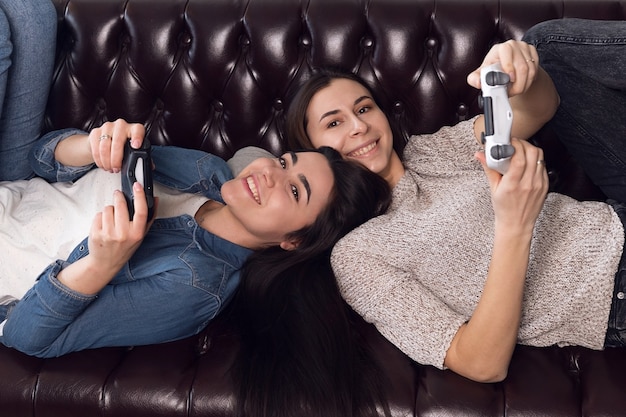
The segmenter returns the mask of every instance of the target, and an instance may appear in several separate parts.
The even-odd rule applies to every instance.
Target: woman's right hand
[[[534,226],[544,203],[548,188],[548,177],[544,163],[542,150],[525,141],[512,139],[511,144],[516,148],[509,168],[505,176],[487,167],[484,152],[477,153],[477,158],[481,161],[490,185],[495,218],[494,240],[489,268],[480,299],[470,319],[459,328],[448,349],[444,363],[449,369],[473,380],[484,382],[495,382],[503,380],[507,374],[510,361],[517,342],[517,337],[522,314],[523,298]]]
[[[55,150],[55,160],[67,166],[85,166],[94,163],[99,167],[109,172],[121,172],[125,142],[131,138],[131,147],[140,148],[145,135],[145,129],[142,124],[125,122],[122,118],[113,122],[105,122],[102,126],[92,129],[88,135],[80,134],[70,136],[59,142]]]
[[[113,122],[105,122],[102,126],[95,128],[89,133],[88,140],[94,162],[98,167],[110,172],[120,172],[121,170],[124,153],[124,148],[127,140],[130,139],[132,148],[140,148],[145,135],[145,129],[144,125],[137,123],[130,123],[122,119],[118,119]]]
[[[502,227],[511,232],[520,232],[532,234],[535,222],[543,206],[548,190],[549,182],[544,160],[543,150],[525,141],[513,138],[511,142],[515,149],[510,166],[506,174],[502,175],[486,166],[484,153],[478,153],[477,157],[482,164],[489,182],[496,222],[496,228]]]

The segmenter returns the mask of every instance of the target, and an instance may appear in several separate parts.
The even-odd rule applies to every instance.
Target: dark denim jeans
[[[606,195],[626,226],[626,185],[626,21],[599,21],[576,19],[564,19],[544,22],[532,27],[524,37],[525,41],[536,46],[542,66],[552,77],[561,99],[558,111],[550,123],[562,142],[581,165],[591,179]],[[615,287],[605,346],[626,346],[626,260],[623,255],[615,280]]]
[[[622,202],[626,201],[626,21],[599,21],[576,19],[565,19],[545,22],[530,29],[524,39],[537,47],[541,65],[552,77],[561,98],[561,104],[551,124],[564,144],[585,170],[594,183],[610,198]]]
[[[623,252],[615,278],[615,283],[605,342],[606,347],[626,346],[626,253]],[[610,200],[610,202],[623,223],[626,228],[626,204]]]

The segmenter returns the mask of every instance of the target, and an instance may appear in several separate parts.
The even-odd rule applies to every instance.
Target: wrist
[[[514,241],[530,241],[533,235],[534,229],[534,225],[530,225],[514,224],[499,222],[496,221],[495,229],[495,235],[496,239]]]
[[[100,262],[96,262],[91,255],[88,255],[69,265],[60,271],[57,276],[57,280],[65,286],[70,289],[86,296],[92,296],[98,293],[108,284],[118,271],[115,267],[109,267]]]
[[[55,159],[64,165],[69,166],[85,166],[93,163],[94,161],[89,140],[89,136],[84,134],[77,134],[75,135],[69,136],[58,143],[55,149]]]

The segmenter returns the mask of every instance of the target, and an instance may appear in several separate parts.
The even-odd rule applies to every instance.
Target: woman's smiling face
[[[278,158],[259,158],[244,168],[238,176],[222,186],[222,196],[229,209],[248,232],[268,245],[278,244],[284,240],[286,235],[312,224],[328,203],[334,186],[334,177],[328,161],[325,156],[317,152],[289,152]]]
[[[339,151],[343,157],[360,163],[372,171],[385,177],[391,165],[393,151],[393,135],[387,118],[383,111],[379,108],[368,90],[356,81],[343,78],[336,78],[326,87],[318,91],[311,100],[308,106],[306,114],[307,118],[306,131],[314,147],[329,146]]]

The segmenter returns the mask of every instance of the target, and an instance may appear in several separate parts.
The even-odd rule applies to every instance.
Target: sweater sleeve
[[[365,227],[357,229],[342,239],[334,248],[331,260],[341,293],[347,302],[367,321],[375,325],[381,334],[411,358],[419,363],[434,366],[442,370],[445,356],[452,339],[460,327],[468,318],[462,314],[454,311],[441,299],[422,284],[413,271],[401,269],[388,255],[384,239],[373,230],[382,230],[368,222]],[[370,243],[364,245],[364,240]]]
[[[403,153],[403,159],[407,167],[420,175],[433,176],[443,176],[454,175],[460,171],[475,170],[483,170],[473,155],[484,147],[478,143],[474,134],[474,125],[476,118],[460,122],[456,125],[443,127],[435,133],[412,136]]]

